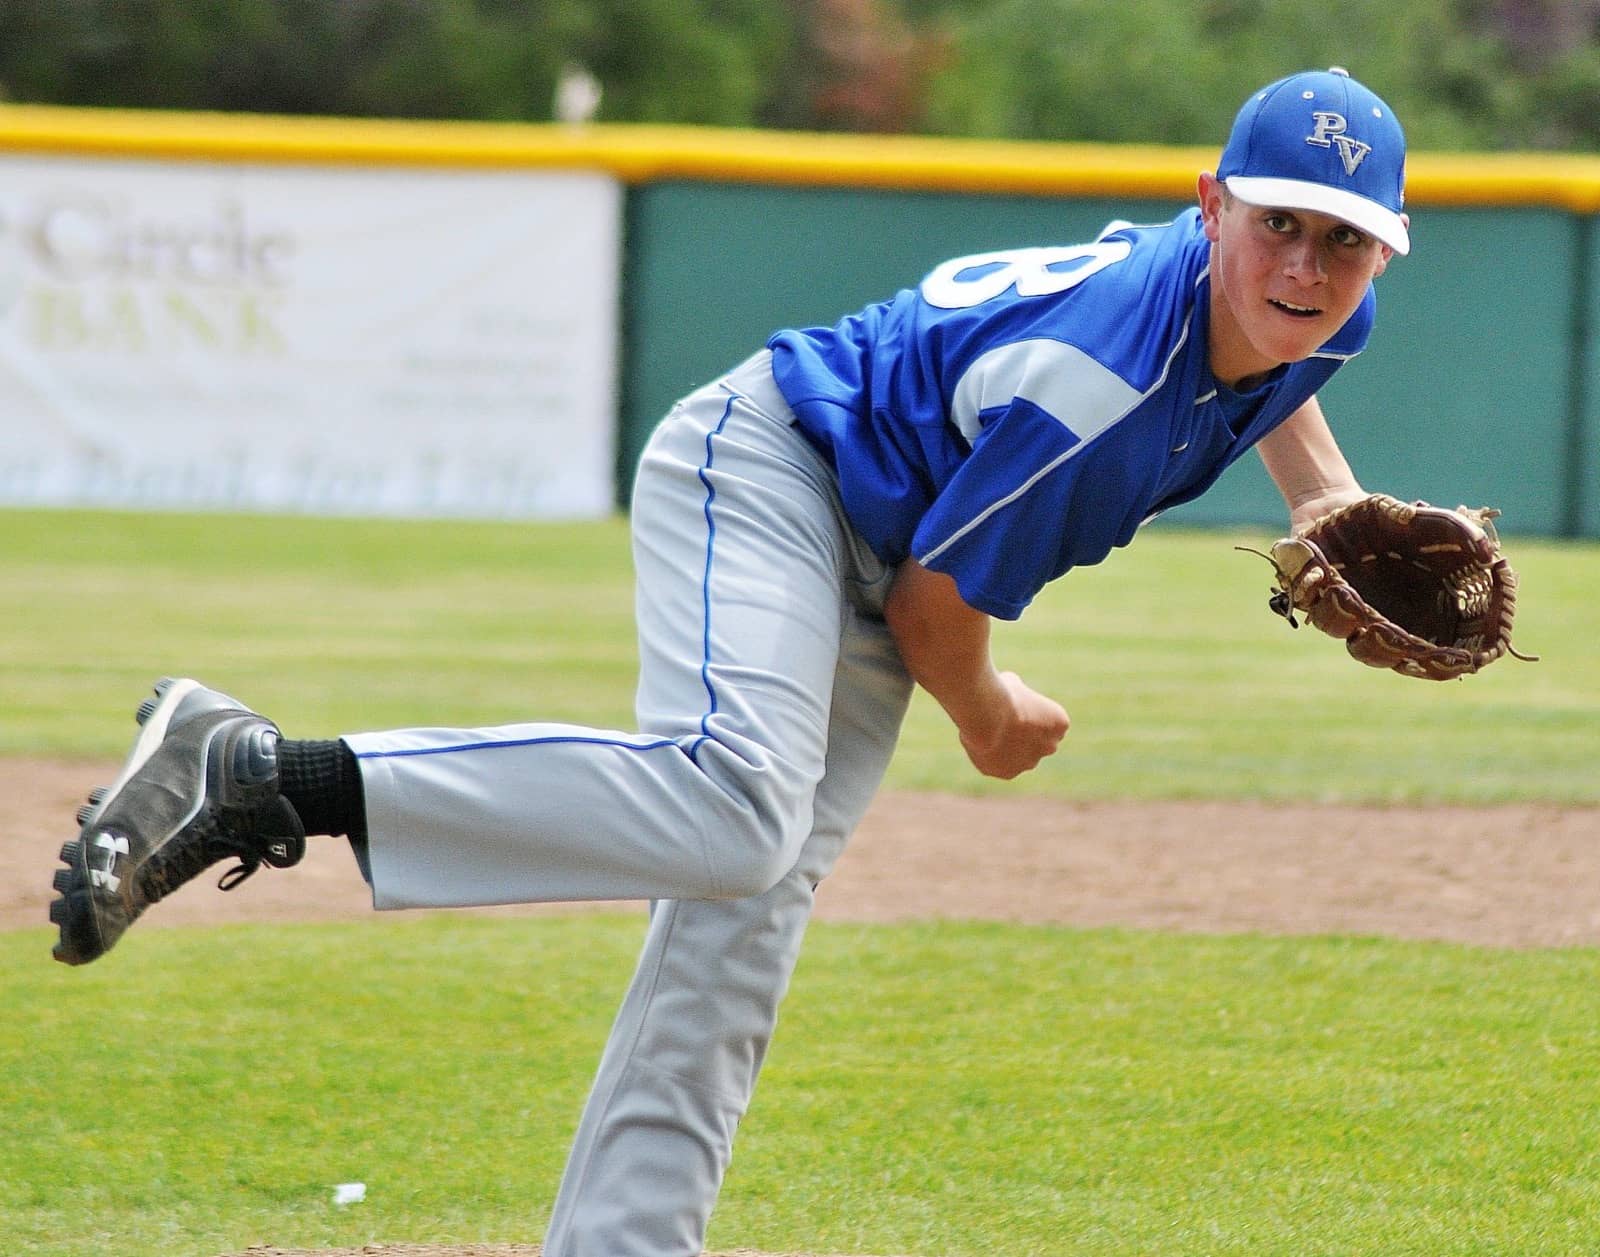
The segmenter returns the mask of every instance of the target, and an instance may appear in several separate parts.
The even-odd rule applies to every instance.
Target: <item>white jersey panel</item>
[[[1062,423],[1081,440],[1089,440],[1138,404],[1141,393],[1078,347],[1055,339],[1035,338],[997,347],[979,357],[961,379],[953,395],[950,418],[969,443],[975,442],[983,427],[983,414],[1006,408],[1018,397],[1029,402]]]

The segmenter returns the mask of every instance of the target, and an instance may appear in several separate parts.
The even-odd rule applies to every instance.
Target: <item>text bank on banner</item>
[[[614,394],[621,187],[611,176],[586,172],[494,172],[312,168],[5,156],[0,162],[0,504],[508,518],[597,517],[614,505]]]

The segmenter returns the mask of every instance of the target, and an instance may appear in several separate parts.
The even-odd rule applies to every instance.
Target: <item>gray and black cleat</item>
[[[240,861],[218,884],[231,890],[264,863],[282,869],[296,864],[305,852],[305,837],[299,816],[278,790],[277,726],[227,696],[189,679],[164,679],[155,686],[155,697],[141,704],[136,717],[143,728],[117,780],[110,787],[93,791],[77,816],[82,827],[77,839],[63,845],[49,916],[61,931],[54,958],[71,965],[87,963],[107,952],[145,909],[216,862],[231,857]]]

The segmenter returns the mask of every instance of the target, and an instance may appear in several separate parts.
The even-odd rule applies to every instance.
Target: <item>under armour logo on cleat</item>
[[[115,872],[118,857],[128,855],[130,850],[128,837],[103,830],[95,835],[91,843],[88,863],[91,885],[116,893],[120,887],[121,877]]]

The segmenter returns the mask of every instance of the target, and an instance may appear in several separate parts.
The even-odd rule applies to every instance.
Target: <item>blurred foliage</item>
[[[1600,150],[1600,0],[1214,0],[744,0],[0,0],[0,97],[65,104],[368,116],[549,120],[563,69],[578,66],[599,80],[601,120],[1056,139],[1214,143],[1249,89],[1295,70],[1341,63],[1388,98],[1406,120],[1414,147],[1438,150],[1525,148]]]

